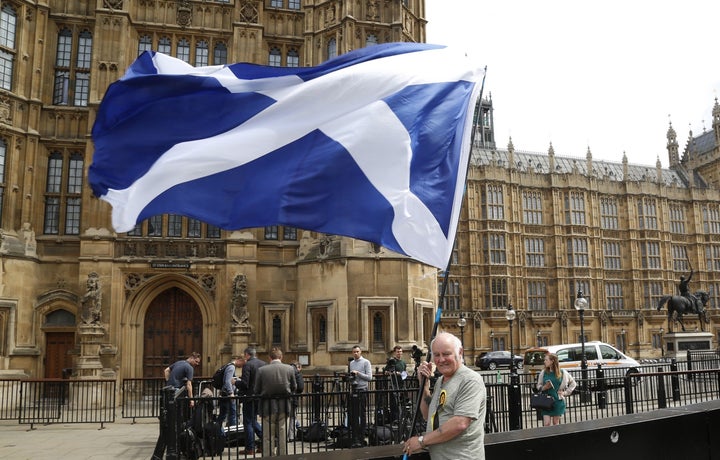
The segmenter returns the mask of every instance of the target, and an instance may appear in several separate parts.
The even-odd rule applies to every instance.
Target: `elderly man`
[[[413,453],[427,448],[433,460],[484,460],[484,422],[486,410],[486,388],[480,375],[463,364],[463,350],[459,339],[448,333],[439,333],[431,343],[432,359],[441,375],[436,382],[432,396],[429,387],[429,380],[433,371],[429,362],[421,363],[418,374],[419,380],[425,384],[420,408],[423,416],[428,422],[426,431],[423,435],[410,438],[404,445],[405,452]]]

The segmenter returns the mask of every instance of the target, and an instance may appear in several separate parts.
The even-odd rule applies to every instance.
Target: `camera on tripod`
[[[425,355],[427,354],[421,351],[423,350],[416,346],[418,345],[413,345],[412,347],[411,356],[412,358],[416,363],[417,366],[421,360],[423,356],[427,356]]]

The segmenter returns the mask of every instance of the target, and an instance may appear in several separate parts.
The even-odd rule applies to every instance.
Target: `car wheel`
[[[489,369],[492,370],[496,370],[497,368],[497,364],[494,362],[490,362],[488,366]]]

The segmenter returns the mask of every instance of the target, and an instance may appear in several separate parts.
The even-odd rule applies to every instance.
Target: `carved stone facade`
[[[3,2],[3,24],[14,24],[11,78],[0,83],[0,152],[3,166],[0,226],[0,372],[59,378],[70,369],[73,375],[84,378],[116,375],[120,378],[162,375],[156,369],[195,350],[204,356],[200,375],[211,375],[216,367],[252,343],[261,353],[280,345],[289,359],[300,359],[317,369],[345,366],[352,346],[359,343],[373,362],[384,363],[393,345],[425,345],[438,294],[432,269],[369,243],[282,227],[226,232],[183,217],[165,215],[146,222],[135,233],[115,234],[110,225],[110,207],[92,196],[85,177],[94,150],[89,136],[97,107],[106,90],[145,48],[184,58],[195,66],[247,61],[262,64],[305,66],[320,64],[329,57],[328,41],[333,40],[335,54],[385,41],[424,41],[424,2],[279,0],[172,0],[100,1],[50,0],[39,7],[30,2]],[[408,21],[415,23],[410,34],[399,23]],[[270,59],[278,52],[279,62]]]

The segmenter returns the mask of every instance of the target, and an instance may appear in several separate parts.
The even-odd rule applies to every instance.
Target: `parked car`
[[[593,371],[601,364],[606,373],[606,377],[615,377],[615,381],[621,381],[624,374],[640,372],[641,366],[637,361],[618,350],[609,344],[597,341],[590,341],[585,343],[585,352],[588,369]],[[534,375],[544,368],[544,355],[549,352],[557,354],[560,368],[569,370],[581,368],[582,356],[582,343],[567,344],[530,348],[524,352],[524,363],[528,372]],[[638,382],[634,379],[633,383]]]
[[[509,351],[492,351],[476,358],[475,365],[483,370],[494,370],[500,367],[510,367],[511,362],[510,357],[511,355]],[[513,360],[517,369],[522,369],[523,365],[523,357],[515,354]]]

